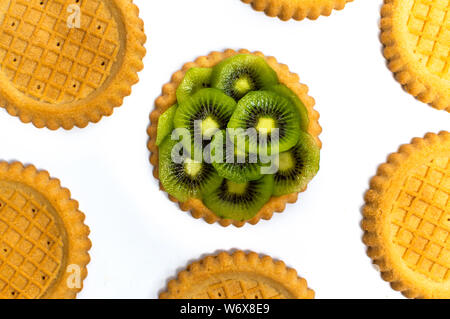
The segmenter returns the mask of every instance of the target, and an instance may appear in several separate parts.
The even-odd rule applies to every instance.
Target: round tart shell
[[[418,57],[415,51],[418,48],[411,48],[412,45],[408,28],[408,18],[410,14],[410,10],[407,5],[413,3],[415,4],[419,2],[408,0],[384,0],[384,4],[381,10],[381,34],[380,38],[384,48],[383,53],[388,62],[388,67],[394,74],[395,78],[403,87],[406,91],[421,101],[428,104],[436,109],[450,111],[450,81],[443,78],[429,71],[426,66],[418,62]],[[445,20],[440,27],[445,30]],[[424,40],[429,41],[428,36],[423,35]],[[449,60],[447,56],[447,73]],[[433,45],[433,50],[437,46]]]
[[[227,299],[262,298],[309,299],[314,299],[315,295],[314,291],[308,288],[306,280],[299,277],[294,269],[286,267],[285,263],[281,261],[275,261],[267,256],[261,257],[253,252],[245,254],[242,250],[231,253],[223,252],[215,256],[209,256],[197,262],[191,264],[184,270],[179,273],[177,279],[171,280],[166,291],[160,294],[160,299],[191,299],[197,296],[204,298],[218,298]],[[245,292],[247,279],[257,283],[258,287]],[[237,296],[233,296],[233,292],[238,292]],[[220,279],[221,276],[229,279]]]
[[[61,268],[57,275],[50,279],[54,282],[43,294],[40,298],[45,299],[74,299],[82,289],[83,280],[87,277],[87,269],[86,267],[90,260],[88,252],[91,247],[91,242],[88,237],[90,232],[88,227],[84,223],[85,215],[78,210],[78,202],[72,199],[69,190],[60,186],[60,180],[50,177],[48,171],[39,171],[32,165],[25,166],[17,162],[10,164],[6,162],[0,162],[0,182],[17,183],[19,190],[24,185],[28,190],[23,191],[26,193],[31,193],[31,198],[42,196],[51,206],[58,216],[58,228],[62,231],[61,235],[63,239],[63,257],[61,262]],[[63,266],[77,265],[81,271],[81,288],[69,288],[67,283],[72,273],[66,267],[66,270]],[[23,298],[19,289],[14,298]],[[26,276],[25,272],[21,272],[22,276]],[[0,262],[4,258],[0,255]]]
[[[274,69],[278,76],[280,82],[290,88],[300,99],[305,105],[308,111],[310,121],[308,132],[315,140],[318,146],[322,146],[319,136],[322,130],[319,124],[319,114],[314,108],[315,102],[313,98],[308,95],[308,87],[300,83],[298,75],[290,72],[286,65],[278,63],[274,57],[266,57],[260,52],[251,52],[244,49],[237,51],[229,49],[222,52],[213,52],[206,56],[199,57],[194,62],[186,63],[181,70],[173,74],[171,82],[163,86],[162,95],[157,98],[155,102],[155,107],[150,116],[151,124],[148,128],[148,133],[149,137],[148,148],[151,152],[150,161],[154,168],[153,173],[155,178],[159,179],[158,164],[159,166],[158,149],[155,143],[157,134],[158,119],[167,109],[176,103],[176,91],[187,70],[194,67],[213,67],[223,60],[228,58],[237,54],[253,54],[257,56],[264,57],[270,66]],[[211,224],[216,222],[225,227],[232,224],[237,227],[241,227],[247,223],[256,224],[262,219],[268,220],[272,218],[274,212],[283,212],[287,203],[296,203],[299,193],[292,193],[279,197],[272,197],[252,219],[245,221],[239,221],[219,218],[198,199],[191,199],[185,202],[180,202],[169,195],[169,199],[174,202],[178,202],[180,207],[184,211],[190,211],[193,217],[198,219],[202,218],[207,222]],[[161,189],[164,190],[162,185],[160,184]]]
[[[270,17],[277,17],[282,20],[285,21],[292,19],[299,21],[306,18],[314,20],[321,16],[330,16],[333,10],[342,10],[345,6],[347,2],[350,2],[354,0],[240,0],[243,2],[249,4],[257,11],[264,11],[265,14]]]
[[[429,133],[423,138],[414,138],[410,144],[401,146],[398,152],[390,155],[387,162],[379,167],[377,174],[370,182],[370,188],[365,195],[366,204],[363,208],[362,228],[364,232],[363,241],[367,247],[367,254],[379,269],[384,280],[390,283],[393,289],[399,291],[408,298],[450,298],[449,259],[450,228],[449,193],[450,134],[446,131],[438,134]],[[434,182],[441,173],[441,185]],[[438,159],[440,163],[439,169],[433,168]],[[435,213],[438,206],[443,210],[439,215]],[[436,256],[436,247],[442,247]],[[446,195],[447,203],[441,203]]]
[[[108,77],[102,85],[86,97],[78,99],[68,103],[48,103],[37,100],[19,91],[3,72],[0,73],[0,106],[4,107],[10,115],[19,117],[22,122],[31,123],[39,128],[47,127],[52,130],[62,128],[69,130],[76,126],[82,128],[87,126],[90,122],[97,123],[102,117],[111,115],[114,108],[122,105],[124,97],[131,95],[131,87],[139,81],[137,73],[144,68],[142,60],[146,53],[144,46],[146,39],[143,22],[139,17],[139,10],[132,0],[102,0],[112,12],[114,20],[118,21],[117,29],[119,36],[120,50],[112,66]],[[40,80],[43,86],[50,84]]]

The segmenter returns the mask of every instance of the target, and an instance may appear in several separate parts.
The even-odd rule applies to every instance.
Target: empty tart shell
[[[45,127],[55,130],[61,127],[68,130],[75,126],[83,128],[90,122],[98,122],[102,117],[112,115],[114,107],[122,105],[124,97],[130,95],[132,85],[138,82],[137,72],[143,69],[142,60],[146,52],[143,46],[146,40],[143,22],[139,17],[139,10],[131,0],[99,0],[67,1],[53,0],[37,1],[8,0],[0,2],[0,106],[4,107],[10,115],[18,116],[23,123],[32,123],[39,128]]]
[[[299,21],[307,18],[314,20],[321,16],[330,16],[333,10],[342,10],[347,5],[345,4],[354,0],[240,0],[243,2],[249,4],[257,11],[264,11],[267,16],[276,17],[284,21],[294,19]]]
[[[174,73],[170,82],[164,85],[162,91],[162,95],[157,98],[155,102],[155,107],[150,116],[151,124],[148,128],[148,133],[149,137],[148,148],[151,152],[150,161],[154,168],[153,173],[155,178],[159,179],[158,164],[159,166],[158,149],[156,143],[158,120],[161,115],[169,108],[176,103],[176,91],[185,74],[190,68],[197,67],[213,67],[223,60],[228,58],[237,54],[252,54],[265,58],[267,62],[274,70],[277,74],[280,82],[288,87],[297,95],[307,108],[310,122],[308,132],[315,140],[318,146],[322,146],[319,136],[322,130],[319,124],[319,114],[314,108],[315,102],[313,98],[308,95],[308,87],[300,83],[298,75],[290,72],[286,65],[278,63],[274,57],[266,57],[260,52],[250,52],[244,49],[237,51],[229,49],[222,52],[213,52],[206,56],[199,57],[193,62],[186,63],[181,70]],[[239,221],[227,219],[223,219],[217,216],[198,199],[191,199],[185,202],[180,202],[173,197],[169,195],[170,200],[174,202],[178,202],[180,207],[184,211],[190,211],[193,217],[198,219],[202,218],[210,224],[218,222],[223,226],[228,226],[232,224],[237,227],[242,227],[245,223],[256,224],[262,219],[268,220],[272,218],[274,212],[283,212],[287,203],[296,203],[299,193],[292,193],[278,197],[272,197],[252,219],[245,221]],[[164,190],[162,185],[160,184],[161,189]]]
[[[405,90],[421,101],[430,105],[436,109],[450,111],[450,31],[448,27],[450,20],[448,1],[402,0],[385,0],[381,12],[381,40],[384,46],[384,55],[388,62],[388,67],[394,74],[397,81],[402,85]]]
[[[450,298],[450,134],[444,131],[438,134],[429,133],[423,138],[414,138],[410,144],[401,146],[398,152],[390,155],[387,162],[379,167],[377,175],[370,181],[370,189],[365,196],[366,203],[363,209],[364,218],[362,224],[364,232],[363,242],[368,246],[367,254],[379,268],[383,279],[391,283],[392,288],[403,293],[408,298]]]
[[[214,256],[209,256],[188,266],[186,270],[181,271],[176,279],[169,281],[167,291],[160,294],[160,299],[313,299],[315,295],[314,291],[308,288],[306,280],[299,277],[294,269],[286,267],[285,263],[281,261],[275,261],[270,257],[266,256],[262,257],[255,253],[245,253],[240,250],[233,253],[223,252]]]
[[[78,203],[70,198],[70,191],[60,186],[59,180],[50,177],[47,171],[38,171],[33,165],[25,166],[17,162],[10,164],[6,162],[0,162],[0,299],[73,299],[82,289],[83,281],[87,275],[87,265],[90,260],[88,252],[91,247],[91,243],[88,237],[89,229],[84,223],[85,215],[78,210]]]

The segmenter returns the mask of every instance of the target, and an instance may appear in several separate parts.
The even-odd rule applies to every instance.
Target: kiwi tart
[[[305,190],[309,182],[318,173],[321,143],[318,137],[322,130],[318,122],[319,114],[314,108],[314,99],[308,95],[308,87],[300,83],[298,75],[291,73],[286,65],[280,64],[272,57],[267,57],[259,52],[227,50],[223,52],[213,52],[184,65],[182,69],[174,74],[170,83],[163,86],[162,93],[155,102],[155,107],[150,116],[151,124],[148,129],[149,138],[148,147],[151,153],[150,160],[154,167],[154,175],[160,182],[161,189],[167,192],[171,200],[179,203],[181,210],[190,211],[194,218],[202,218],[209,223],[217,222],[224,226],[234,225],[241,228],[245,223],[256,224],[261,219],[270,220],[274,212],[283,212],[287,203],[296,203],[299,193]],[[177,132],[186,132],[187,136]]]

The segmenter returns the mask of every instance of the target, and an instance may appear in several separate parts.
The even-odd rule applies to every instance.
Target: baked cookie
[[[155,101],[155,109],[150,115],[151,123],[148,129],[149,138],[148,147],[151,153],[150,161],[154,166],[154,176],[160,180],[161,188],[168,192],[171,200],[179,203],[182,210],[191,212],[193,217],[205,219],[209,223],[219,222],[223,226],[234,225],[239,227],[247,223],[256,224],[261,219],[270,219],[274,212],[283,212],[286,204],[296,202],[299,192],[304,191],[308,183],[318,171],[321,143],[318,137],[322,129],[318,123],[319,113],[313,109],[314,99],[307,95],[308,87],[299,83],[299,77],[289,71],[288,66],[278,63],[274,57],[266,57],[260,52],[226,50],[222,52],[215,52],[184,65],[182,69],[174,74],[170,83],[163,86],[162,95]],[[230,156],[245,156],[244,165],[228,165],[228,161],[207,163],[205,159],[198,161],[190,157],[183,160],[183,164],[173,164],[172,151],[177,143],[170,136],[175,129],[187,129],[195,135],[194,124],[199,118],[201,122],[203,138],[207,127],[228,137],[229,129],[241,129],[265,127],[280,124],[280,160],[277,174],[261,174],[261,163],[248,164],[249,155],[258,153],[257,145],[250,142]],[[212,145],[222,140],[211,134]],[[223,154],[230,155],[225,149]]]
[[[70,198],[70,191],[61,187],[59,180],[51,178],[46,171],[37,171],[34,166],[24,166],[18,163],[9,164],[5,162],[0,162],[0,299],[67,299],[76,297],[77,293],[81,291],[83,282],[87,275],[86,265],[91,261],[88,252],[92,244],[88,238],[89,228],[83,224],[84,216],[78,209],[78,203]]]
[[[437,109],[450,111],[450,31],[449,27],[450,21],[450,3],[446,0],[386,0],[381,12],[381,40],[385,47],[384,54],[388,62],[388,67],[395,75],[396,80],[402,84],[405,90],[423,102],[429,104]]]
[[[307,18],[314,20],[321,16],[330,16],[333,10],[342,10],[345,6],[347,2],[350,2],[354,0],[240,0],[243,2],[251,5],[257,11],[264,11],[267,16],[276,17],[284,21],[291,19],[300,20]]]
[[[37,128],[47,127],[52,130],[60,128],[70,129],[75,126],[84,127],[90,122],[97,122],[104,116],[112,115],[113,108],[121,105],[124,97],[131,93],[131,86],[138,82],[137,72],[143,68],[142,58],[145,54],[144,44],[146,39],[143,29],[143,22],[139,19],[137,7],[129,0],[6,0],[0,2],[0,106],[5,107],[10,114],[18,117],[25,123],[32,122]]]
[[[232,254],[223,252],[215,256],[209,256],[200,261],[195,262],[179,273],[178,278],[169,282],[167,290],[159,295],[161,299],[313,299],[315,295],[314,291],[308,288],[306,280],[299,277],[294,269],[289,268],[281,261],[274,261],[269,256],[261,257],[255,253],[245,253],[240,250]]]
[[[392,288],[401,292],[408,298],[450,298],[450,148],[450,133],[442,132],[437,135],[429,133],[423,138],[414,138],[411,144],[401,146],[398,152],[390,155],[387,162],[379,167],[377,175],[370,181],[370,189],[365,196],[366,204],[363,209],[364,218],[362,225],[365,232],[364,241],[368,247],[367,253],[380,269],[383,279],[391,283]]]

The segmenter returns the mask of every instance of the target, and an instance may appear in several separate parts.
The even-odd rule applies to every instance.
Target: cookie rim
[[[41,298],[44,299],[75,299],[77,295],[83,288],[83,282],[86,278],[88,273],[87,266],[90,261],[90,256],[88,252],[91,248],[92,244],[89,238],[90,230],[88,226],[84,224],[85,216],[78,208],[79,205],[77,201],[72,199],[70,191],[66,188],[62,187],[59,179],[51,177],[47,171],[43,170],[39,170],[33,165],[24,165],[19,162],[15,162],[9,163],[5,161],[0,161],[0,180],[18,182],[28,186],[46,198],[53,207],[64,224],[64,228],[67,235],[67,246],[66,265],[78,265],[81,269],[81,288],[68,288],[66,282],[68,275],[66,269],[62,269],[60,276],[56,281],[50,291],[46,291]]]
[[[394,78],[401,84],[404,90],[420,101],[427,104],[436,109],[450,112],[450,96],[446,96],[442,90],[436,89],[434,83],[428,83],[433,80],[430,76],[424,75],[423,72],[418,72],[413,65],[414,60],[412,54],[403,49],[401,42],[396,40],[403,37],[404,30],[399,29],[395,24],[395,15],[400,11],[396,6],[400,0],[385,0],[381,10],[381,15],[380,30],[381,28],[380,40],[383,45],[383,55],[387,61],[387,65],[390,71],[394,74]]]
[[[126,33],[123,59],[119,68],[107,84],[103,83],[97,90],[102,90],[98,93],[78,101],[64,104],[54,104],[38,102],[22,94],[27,99],[26,103],[6,93],[8,84],[0,88],[0,105],[12,116],[18,117],[22,123],[31,123],[38,128],[46,127],[51,130],[63,129],[70,130],[74,127],[83,128],[90,123],[98,123],[103,117],[112,115],[115,108],[121,106],[125,97],[131,95],[131,89],[139,80],[138,74],[144,67],[142,59],[147,55],[144,46],[146,39],[143,20],[139,16],[139,8],[130,0],[113,0],[119,12]],[[66,106],[65,112],[60,111]]]
[[[362,209],[363,218],[360,226],[364,233],[362,239],[367,248],[366,253],[373,263],[378,266],[382,279],[390,284],[393,290],[400,291],[406,298],[436,298],[436,294],[434,294],[422,286],[420,287],[409,282],[411,276],[405,276],[393,260],[383,236],[378,234],[384,227],[384,220],[382,220],[378,212],[381,208],[385,192],[389,189],[390,183],[395,177],[396,173],[400,170],[403,164],[410,160],[412,156],[419,153],[428,147],[444,142],[450,142],[450,133],[446,131],[442,131],[437,134],[433,133],[428,133],[422,138],[413,138],[410,144],[405,144],[400,146],[397,152],[389,155],[387,161],[379,166],[376,174],[370,181],[370,187],[364,195],[365,203]]]
[[[343,10],[347,3],[354,1],[352,0],[335,0],[326,4],[316,0],[314,3],[308,3],[300,2],[292,3],[292,1],[286,0],[240,0],[243,2],[250,5],[256,11],[263,12],[270,17],[278,17],[280,20],[285,21],[292,19],[299,21],[306,19],[315,20],[322,16],[330,16],[334,10]]]
[[[224,251],[217,254],[212,254],[190,264],[177,274],[176,278],[169,281],[165,290],[159,294],[159,299],[180,299],[178,291],[180,291],[185,287],[196,281],[196,276],[211,273],[219,273],[231,270],[244,271],[251,272],[270,279],[278,283],[288,290],[298,299],[315,299],[315,292],[308,285],[306,279],[300,277],[295,269],[289,267],[281,260],[275,260],[271,257],[266,255],[260,255],[254,252],[245,252],[241,250],[237,250],[233,252],[228,252]]]
[[[309,125],[308,132],[315,140],[320,149],[322,144],[319,138],[322,129],[318,121],[320,116],[318,112],[314,108],[315,100],[308,95],[308,87],[301,83],[298,75],[289,71],[288,65],[278,63],[274,57],[266,56],[259,51],[251,52],[245,49],[237,50],[227,49],[221,52],[215,51],[206,56],[200,56],[193,62],[188,62],[178,71],[173,74],[170,82],[163,86],[162,93],[155,101],[155,107],[150,116],[151,123],[147,130],[149,138],[147,146],[151,154],[150,161],[154,168],[153,173],[154,177],[159,181],[159,164],[158,147],[156,145],[156,140],[157,128],[159,116],[176,102],[176,90],[179,84],[184,77],[186,71],[193,67],[210,67],[216,65],[221,61],[232,56],[239,54],[251,54],[265,58],[266,60],[278,75],[280,83],[284,84],[290,88],[300,98],[307,108],[309,117]],[[287,203],[295,203],[298,198],[298,194],[305,191],[306,187],[302,191],[285,195],[278,197],[272,197],[254,217],[245,221],[239,221],[221,218],[216,215],[205,206],[201,200],[197,199],[191,199],[185,202],[181,202],[169,195],[171,201],[179,204],[181,210],[190,212],[193,217],[197,219],[203,218],[207,223],[212,224],[218,222],[221,226],[226,227],[232,224],[236,227],[241,227],[248,223],[255,225],[262,219],[266,220],[270,220],[275,212],[282,213],[285,209]],[[160,188],[164,192],[163,185],[159,182]]]

